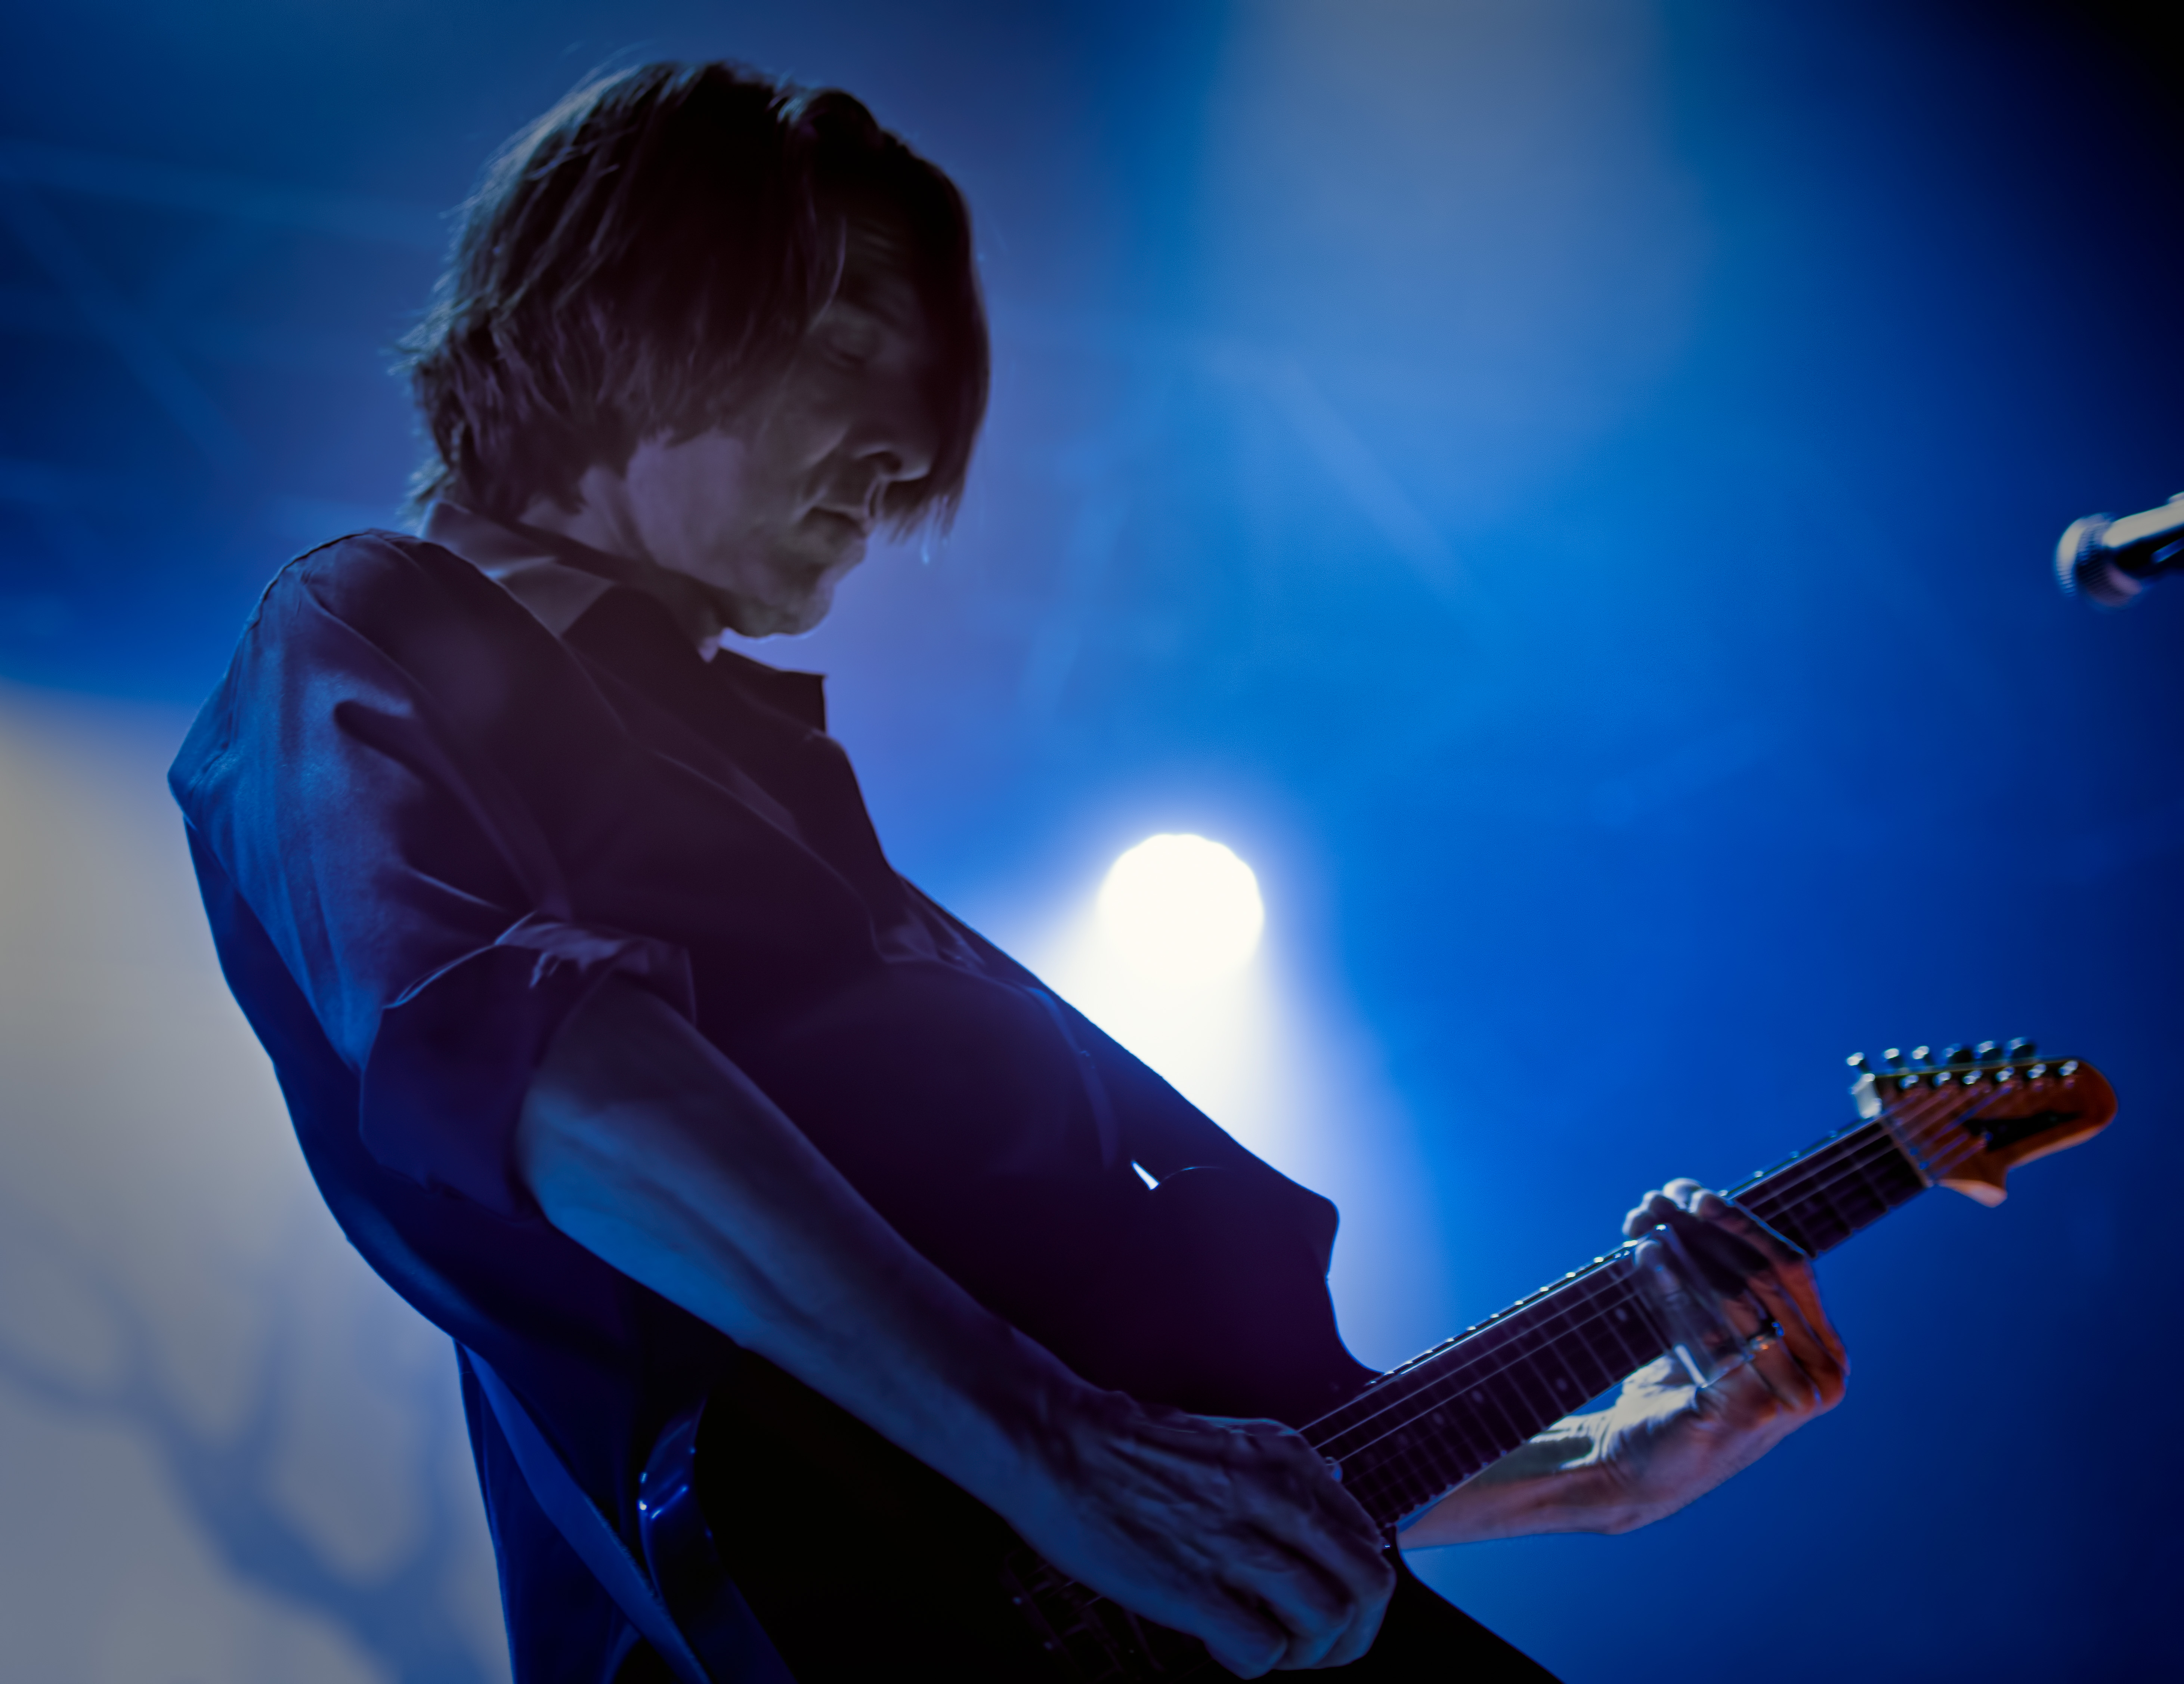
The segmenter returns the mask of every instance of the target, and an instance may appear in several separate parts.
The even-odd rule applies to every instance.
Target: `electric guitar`
[[[1270,1224],[1255,1192],[1234,1173],[1205,1168],[1172,1175],[1154,1191],[1156,1218],[1116,1281],[1117,1325],[1087,1331],[1089,1371],[1141,1398],[1206,1414],[1278,1419],[1300,1429],[1387,1535],[1535,1434],[1657,1358],[1672,1357],[1694,1384],[1707,1384],[1743,1359],[1747,1346],[1720,1312],[1761,1260],[1708,1224],[1678,1223],[1625,1244],[1396,1369],[1376,1375],[1344,1350],[1312,1248]],[[1195,1640],[1152,1624],[1045,1565],[990,1511],[771,1365],[753,1358],[751,1380],[669,1430],[650,1458],[639,1520],[646,1555],[662,1596],[700,1654],[725,1616],[722,1586],[733,1581],[796,1671],[861,1676],[855,1653],[889,1655],[887,1674],[1079,1682],[1227,1676]],[[1807,1256],[1825,1252],[1936,1185],[1998,1205],[2009,1168],[2084,1140],[2111,1120],[2116,1101],[2108,1081],[2080,1060],[2045,1058],[2023,1040],[1852,1060],[1859,1122],[1729,1191],[1741,1208]],[[812,1557],[831,1540],[811,1519],[830,1503],[855,1505],[862,1534],[901,1530],[888,1585],[846,1602],[833,1572]],[[860,1619],[884,1623],[871,1650],[857,1650]],[[1432,1594],[1404,1574],[1396,1600]]]

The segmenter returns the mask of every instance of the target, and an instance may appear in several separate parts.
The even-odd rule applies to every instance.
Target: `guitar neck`
[[[1393,1527],[1598,1394],[1669,1351],[1672,1343],[1641,1283],[1633,1245],[1627,1245],[1385,1375],[1352,1400],[1303,1429],[1309,1441],[1341,1466],[1345,1486],[1382,1525]],[[1929,1182],[1883,1122],[1853,1126],[1731,1190],[1740,1204],[1810,1255],[1827,1251],[1925,1191]]]
[[[1345,1486],[1387,1532],[1634,1371],[1674,1351],[1693,1376],[1718,1371],[1717,1352],[1681,1284],[1663,1285],[1663,1254],[1635,1241],[1384,1375],[1301,1430],[1309,1442],[1339,1465]],[[1853,1057],[1860,1122],[1730,1190],[1741,1207],[1809,1256],[1827,1251],[1937,1184],[1990,1205],[1999,1202],[2011,1168],[2090,1138],[2115,1115],[2115,1096],[2102,1074],[2074,1058],[2051,1062],[2023,1040],[1947,1048],[1931,1062],[1922,1046],[1906,1062],[1892,1050],[1876,1069]],[[1026,1551],[1030,1573],[1010,1580],[1046,1645],[1081,1659],[1085,1677],[1115,1680],[1212,1676],[1215,1668],[1199,1643],[1154,1626],[1069,1581]],[[1687,1345],[1672,1339],[1663,1316],[1674,1316]]]

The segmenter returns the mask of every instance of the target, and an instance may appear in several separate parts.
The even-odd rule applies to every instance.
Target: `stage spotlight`
[[[1256,951],[1263,925],[1264,910],[1253,871],[1228,848],[1196,834],[1160,834],[1123,852],[1108,873],[1097,899],[1100,921],[1108,937],[1136,972],[1167,986],[1193,986],[1240,971]]]

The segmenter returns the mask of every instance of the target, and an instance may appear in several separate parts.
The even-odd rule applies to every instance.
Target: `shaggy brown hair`
[[[989,351],[966,207],[955,186],[843,92],[804,90],[729,63],[651,64],[599,78],[574,92],[495,155],[471,199],[427,314],[403,344],[403,358],[434,449],[417,478],[418,501],[450,495],[488,515],[512,519],[539,495],[573,508],[578,479],[595,462],[619,470],[645,438],[684,439],[731,421],[738,408],[779,374],[842,279],[848,218],[877,215],[905,235],[909,265],[939,337],[931,399],[941,442],[928,477],[889,488],[882,512],[899,529],[934,513],[944,522],[956,508],[987,399]]]

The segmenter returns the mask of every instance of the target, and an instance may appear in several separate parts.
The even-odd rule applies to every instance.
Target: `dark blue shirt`
[[[271,584],[171,772],[226,976],[272,1060],[315,1181],[352,1242],[409,1302],[500,1372],[599,1504],[634,1542],[635,1479],[660,1429],[718,1384],[738,1355],[721,1334],[613,1269],[545,1222],[510,1164],[511,1133],[530,1075],[564,1018],[607,976],[626,976],[671,1002],[763,1090],[905,1237],[984,1304],[1070,1358],[1062,1329],[1101,1288],[1084,1263],[1145,1196],[1134,1160],[1157,1177],[1210,1163],[1280,1182],[1165,1084],[894,872],[878,844],[845,756],[825,732],[820,680],[722,653],[705,661],[658,593],[632,588],[627,562],[444,513],[430,530],[468,536],[465,556],[429,540],[378,531],[347,538],[293,561]],[[499,1560],[518,1684],[603,1684],[636,1637],[533,1503],[472,1386],[470,1427]],[[1333,1207],[1281,1182],[1323,1249],[1333,1239]]]

